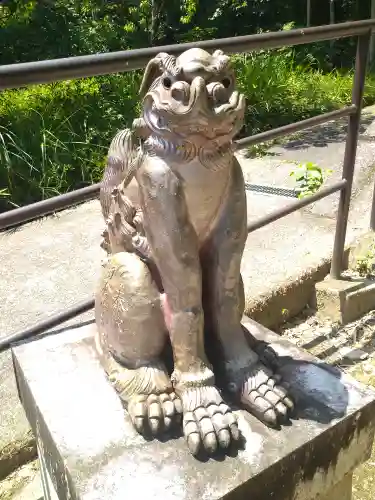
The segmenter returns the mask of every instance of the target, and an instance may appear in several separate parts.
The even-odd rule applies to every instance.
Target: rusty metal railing
[[[340,192],[340,196],[331,269],[331,276],[339,279],[343,267],[344,249],[352,187],[367,63],[371,34],[375,26],[375,19],[330,25],[222,39],[100,54],[29,63],[24,63],[0,66],[0,90],[50,82],[132,70],[144,67],[150,59],[160,52],[166,52],[176,55],[192,47],[199,47],[207,50],[222,49],[229,53],[237,53],[263,49],[269,49],[354,36],[358,37],[356,60],[351,105],[325,114],[238,140],[235,146],[239,149],[284,136],[343,117],[348,116],[349,120],[342,174],[341,180],[320,190],[312,196],[291,202],[284,207],[274,211],[248,224],[249,233],[262,227],[336,192]],[[97,197],[100,189],[100,183],[0,214],[0,230],[67,208],[75,204]],[[48,330],[94,307],[94,302],[92,298],[69,309],[50,317],[28,329],[0,339],[0,352],[10,347],[12,343],[26,339]],[[371,217],[371,227],[375,230],[375,197]]]

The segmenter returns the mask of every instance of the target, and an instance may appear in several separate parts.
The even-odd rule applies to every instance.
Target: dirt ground
[[[328,321],[319,320],[315,315],[313,310],[306,308],[301,315],[281,327],[280,333],[296,344],[327,363],[334,364],[360,382],[364,384],[375,388],[375,310],[370,312],[358,320],[343,327]],[[375,445],[371,457],[367,462],[357,469],[354,475],[353,490],[353,500],[373,500],[375,496]]]

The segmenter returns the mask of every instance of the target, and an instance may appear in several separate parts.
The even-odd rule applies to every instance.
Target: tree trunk
[[[370,45],[369,62],[369,64],[371,67],[374,61],[375,49],[375,35],[373,34],[371,38]],[[370,15],[371,19],[375,19],[375,0],[371,0],[371,11]]]
[[[329,0],[330,2],[330,24],[334,24],[335,22],[335,9],[334,0]]]
[[[160,22],[159,15],[159,0],[152,0],[151,5],[151,17],[150,38],[150,43],[152,47],[156,44],[158,37],[159,26]]]
[[[330,24],[334,24],[335,22],[335,7],[334,0],[329,0],[330,14]],[[331,50],[332,50],[335,42],[335,40],[331,40],[330,43]]]
[[[310,27],[311,25],[311,0],[306,0],[306,23],[307,27]]]

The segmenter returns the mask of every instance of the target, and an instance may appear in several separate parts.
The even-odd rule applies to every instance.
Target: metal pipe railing
[[[203,41],[130,50],[101,54],[71,57],[44,61],[13,64],[0,67],[0,90],[35,84],[47,83],[55,81],[87,77],[134,70],[143,68],[149,60],[160,52],[166,52],[177,55],[190,48],[199,47],[207,50],[220,49],[224,50],[228,53],[236,53],[247,52],[260,49],[269,49],[278,48],[286,45],[290,46],[359,35],[364,34],[375,28],[375,20],[365,20],[283,31]]]
[[[50,198],[5,212],[0,214],[0,230],[27,222],[28,221],[71,207],[71,206],[94,198],[98,195],[100,188],[100,183],[92,185],[57,196]]]
[[[338,191],[341,191],[346,188],[348,182],[344,179],[339,180],[331,185],[321,189],[317,192],[310,196],[291,202],[287,205],[261,217],[248,225],[248,233],[252,232],[263,227],[284,217],[298,210],[330,195]]]
[[[367,67],[367,61],[371,36],[371,30],[369,30],[358,38],[355,71],[352,94],[352,104],[356,106],[356,112],[350,115],[349,120],[343,165],[342,178],[347,180],[345,188],[341,191],[338,210],[331,269],[330,273],[332,277],[336,279],[340,278],[343,267],[344,251],[349,212],[351,197],[358,140],[360,126],[363,97]]]
[[[352,105],[336,110],[294,123],[283,126],[267,131],[263,132],[235,141],[236,149],[242,149],[246,147],[279,138],[304,130],[347,116],[353,115],[357,112],[357,108],[353,103]]]
[[[0,340],[0,353],[10,348],[12,344],[26,340],[49,330],[73,318],[90,310],[94,307],[94,299],[90,299],[78,304],[59,313],[52,315],[48,318],[34,325],[34,326],[6,337]]]
[[[54,212],[68,208],[73,205],[97,197],[100,189],[100,183],[87,187],[22,207],[0,214],[0,231],[8,228]],[[236,150],[240,150],[248,146],[268,141],[310,128],[345,116],[349,116],[357,112],[357,108],[354,104],[347,107],[294,123],[251,136],[235,141]]]

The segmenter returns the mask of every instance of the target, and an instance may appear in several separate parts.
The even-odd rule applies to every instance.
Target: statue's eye
[[[162,80],[163,85],[166,89],[170,89],[172,85],[172,82],[170,78],[166,77]]]
[[[229,88],[230,84],[231,86],[231,80],[229,78],[225,78],[222,80],[222,84],[225,88]]]

